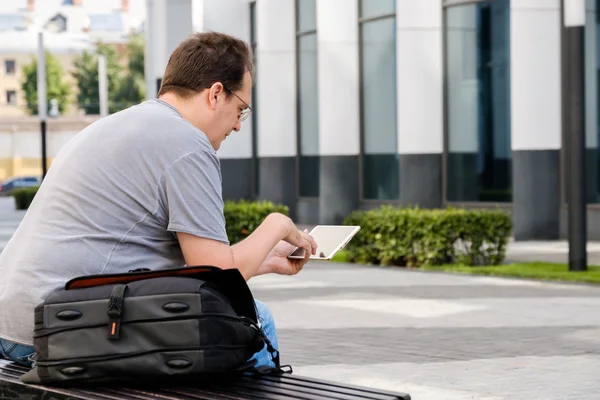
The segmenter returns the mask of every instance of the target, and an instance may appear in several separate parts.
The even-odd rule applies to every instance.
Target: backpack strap
[[[260,333],[267,347],[268,352],[270,353],[273,361],[274,361],[275,365],[276,368],[280,368],[280,356],[279,351],[275,349],[270,341],[261,329]]]
[[[246,365],[243,367],[248,372],[252,374],[262,374],[260,375],[278,373],[292,373],[293,371],[291,365],[281,365],[279,351],[275,349],[269,339],[258,324],[246,317],[241,316],[241,320],[245,323],[256,329],[259,335],[267,346],[267,350],[270,354],[275,366],[276,367],[265,366],[255,367],[255,359],[250,365]]]

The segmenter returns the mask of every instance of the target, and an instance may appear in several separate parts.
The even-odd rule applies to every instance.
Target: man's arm
[[[294,245],[308,250],[308,254],[316,250],[316,244],[308,234],[300,232],[290,218],[280,213],[274,213],[268,216],[258,228],[245,240],[233,246],[229,245],[226,231],[219,165],[219,161],[215,153],[205,148],[200,148],[176,160],[163,174],[161,182],[162,203],[165,208],[167,231],[176,232],[186,264],[190,266],[211,265],[224,269],[237,268],[247,280],[254,277],[272,249],[282,240]]]
[[[282,240],[299,247],[305,248],[308,254],[314,254],[317,246],[309,235],[298,230],[292,221],[286,215],[274,213],[269,215],[260,226],[255,229],[246,239],[232,246],[215,240],[203,238],[186,233],[178,232],[177,236],[187,265],[191,266],[206,265],[213,265],[223,269],[237,268],[247,280],[255,276],[271,250]]]

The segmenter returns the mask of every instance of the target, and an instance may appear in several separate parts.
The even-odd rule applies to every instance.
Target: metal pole
[[[40,120],[41,130],[41,141],[42,163],[42,181],[45,177],[47,172],[46,139],[46,126],[47,104],[46,72],[45,54],[43,32],[38,32],[38,50],[37,73],[38,112],[38,115]]]
[[[99,54],[98,57],[98,71],[99,93],[100,115],[102,117],[108,116],[108,84],[107,77],[106,56]]]
[[[146,86],[146,99],[150,99],[156,96],[155,88],[156,84],[154,70],[154,61],[156,49],[155,30],[156,30],[155,23],[155,4],[156,0],[146,0],[146,23],[144,24],[145,32],[145,46],[144,67],[144,71]]]
[[[583,271],[587,270],[586,188],[585,131],[585,34],[585,0],[563,0],[563,6],[565,30],[565,62],[567,90],[566,96],[567,120],[567,158],[568,174],[567,178],[568,200],[569,271]]]

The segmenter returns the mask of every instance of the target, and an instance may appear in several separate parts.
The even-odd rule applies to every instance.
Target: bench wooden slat
[[[219,393],[226,393],[233,396],[238,395],[244,396],[243,399],[266,399],[270,400],[287,399],[310,400],[332,398],[321,392],[315,397],[315,393],[304,393],[292,390],[288,388],[278,388],[271,385],[264,385],[263,380],[253,380],[242,378],[228,382],[224,385],[218,386]],[[214,387],[210,385],[199,389],[193,390],[203,394],[206,390],[210,390]],[[185,391],[190,391],[187,387]]]
[[[167,392],[172,392],[178,394],[180,399],[206,399],[208,398],[222,400],[240,400],[244,399],[240,395],[225,393],[222,391],[218,391],[208,387],[201,390],[194,388],[176,389],[166,389]],[[210,395],[214,397],[206,397]]]
[[[4,360],[0,360],[0,399],[17,399],[27,396],[33,398],[51,397],[56,400],[209,400],[256,400],[260,399],[275,400],[411,400],[409,394],[385,391],[289,374],[250,377],[246,376],[225,381],[219,381],[191,386],[171,386],[160,388],[145,388],[118,386],[81,387],[70,389],[59,387],[21,384],[19,377],[26,372],[26,368]]]
[[[260,393],[261,397],[265,399],[272,400],[287,399],[308,400],[331,399],[337,399],[337,397],[331,397],[326,393],[320,392],[320,394],[311,393],[296,391],[289,388],[279,388],[268,385],[253,385],[249,387],[245,386],[242,382],[236,381],[227,389],[237,393],[249,394],[256,393]]]
[[[299,376],[289,375],[284,375],[280,377],[265,376],[264,381],[272,381],[285,384],[289,386],[304,387],[308,387],[314,389],[326,390],[329,392],[334,392],[342,395],[355,396],[351,398],[356,398],[356,396],[363,396],[368,395],[370,400],[392,400],[399,399],[399,394],[381,390],[377,390],[366,387],[362,387],[311,378],[307,378]],[[404,397],[400,397],[400,399],[407,399]]]
[[[259,387],[267,391],[271,391],[290,395],[292,392],[299,396],[301,395],[306,396],[304,398],[310,399],[314,398],[327,399],[352,400],[356,400],[357,392],[351,395],[342,391],[332,391],[328,389],[327,393],[323,393],[323,390],[306,384],[298,384],[294,382],[289,383],[268,379],[261,379]],[[251,385],[254,383],[248,383],[248,379],[243,379],[233,383],[238,387],[243,387],[247,385]],[[390,400],[390,396],[383,398],[376,398],[376,400]]]
[[[208,391],[213,390],[220,394],[223,393],[232,396],[239,396],[238,399],[266,399],[270,400],[289,399],[295,397],[283,397],[279,395],[272,392],[266,391],[261,391],[257,388],[240,388],[233,385],[229,383],[230,384],[219,386],[214,386],[210,385],[206,388]],[[205,394],[205,387],[200,388],[194,388],[194,392],[200,394]],[[187,394],[190,390],[186,387],[185,391]]]
[[[132,399],[147,400],[147,399],[154,400],[186,400],[193,399],[190,397],[172,396],[164,393],[162,390],[159,392],[149,391],[141,389],[133,389],[120,387],[116,388],[109,387],[97,388],[97,390],[105,391],[109,391],[115,395],[119,399],[127,399],[134,400]]]

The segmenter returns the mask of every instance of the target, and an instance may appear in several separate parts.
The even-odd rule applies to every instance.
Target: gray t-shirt
[[[93,274],[126,272],[138,268],[162,269],[180,267],[185,264],[175,233],[184,232],[228,243],[223,212],[222,186],[219,160],[206,135],[182,118],[175,108],[157,99],[153,99],[97,121],[80,132],[61,149],[23,220],[0,256],[0,338],[31,345],[33,328],[33,309],[52,291],[60,288],[73,277]]]

